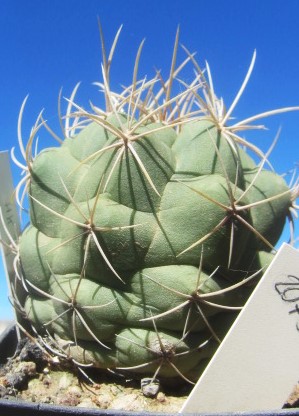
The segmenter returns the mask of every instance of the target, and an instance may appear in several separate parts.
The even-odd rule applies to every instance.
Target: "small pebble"
[[[31,376],[35,376],[36,374],[36,364],[33,362],[30,361],[26,362],[20,362],[16,368],[15,371],[17,373],[22,373],[25,375]]]
[[[138,396],[137,394],[127,394],[127,395],[115,398],[111,403],[110,406],[111,409],[118,410],[135,411],[141,408],[142,409],[143,402],[143,398]]]
[[[83,400],[75,407],[84,408],[97,408],[97,405],[89,398],[87,398]]]
[[[68,373],[64,373],[61,377],[59,381],[59,386],[58,384],[59,389],[65,389],[69,387],[72,383],[72,375]]]
[[[157,394],[157,401],[161,402],[159,403],[164,403],[166,401],[166,397],[164,393],[160,392]]]
[[[158,393],[160,388],[160,384],[158,380],[152,380],[152,378],[143,378],[141,381],[141,388],[142,392],[145,397],[149,397],[153,398],[157,396]]]
[[[7,387],[11,387],[17,389],[21,389],[25,388],[30,378],[36,375],[36,367],[35,363],[31,362],[20,362],[17,366],[13,373],[8,373],[5,377],[4,383]]]
[[[51,385],[52,381],[51,377],[47,376],[49,377],[45,377],[43,380],[43,385],[47,387],[49,387]]]
[[[101,394],[97,396],[96,402],[99,407],[103,409],[107,409],[109,406],[112,400],[113,399],[111,395],[107,394]]]
[[[75,395],[78,397],[81,397],[82,395],[82,391],[80,387],[78,386],[70,386],[68,390],[68,393]]]
[[[75,394],[69,393],[67,393],[65,394],[56,401],[61,405],[74,407],[79,405],[80,403],[80,398]]]

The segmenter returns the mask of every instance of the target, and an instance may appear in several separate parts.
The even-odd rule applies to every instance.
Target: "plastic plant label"
[[[0,216],[0,242],[3,242],[0,246],[2,253],[4,267],[7,279],[7,284],[8,288],[11,288],[11,282],[13,282],[15,278],[15,274],[13,266],[13,262],[15,257],[14,248],[14,241],[16,241],[20,233],[20,223],[16,207],[14,195],[14,190],[11,172],[8,152],[0,152],[0,176],[1,180],[0,197],[0,209],[1,207]]]
[[[181,413],[219,412],[266,411],[281,409],[299,378],[299,251],[285,243],[280,249],[251,296],[242,310],[199,380],[181,409]]]

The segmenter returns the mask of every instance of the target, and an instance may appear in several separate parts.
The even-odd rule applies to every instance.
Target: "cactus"
[[[16,271],[26,290],[24,303],[15,298],[15,303],[29,322],[40,343],[57,354],[69,358],[79,365],[130,372],[135,377],[148,374],[153,378],[181,378],[192,383],[197,379],[274,255],[274,249],[288,217],[292,225],[292,214],[298,194],[298,184],[288,186],[284,179],[268,167],[268,156],[237,133],[253,127],[252,122],[264,116],[294,109],[278,109],[231,125],[231,114],[246,85],[254,64],[255,54],[243,85],[231,107],[226,111],[222,101],[215,95],[209,67],[203,72],[189,51],[181,65],[175,66],[179,39],[177,34],[169,78],[164,82],[159,73],[152,79],[138,81],[139,48],[134,68],[132,85],[117,93],[110,90],[110,65],[118,36],[118,32],[108,58],[103,41],[103,84],[98,84],[104,93],[107,108],[103,110],[93,105],[88,112],[74,102],[76,89],[69,100],[62,140],[53,133],[59,144],[34,155],[33,146],[37,132],[43,127],[50,129],[41,114],[32,130],[26,149],[20,136],[21,149],[26,161],[25,174],[17,189],[20,205],[27,192],[30,205],[30,223],[20,238]],[[191,63],[196,73],[195,79],[188,85],[179,78],[181,70]],[[178,84],[181,91],[173,93]]]

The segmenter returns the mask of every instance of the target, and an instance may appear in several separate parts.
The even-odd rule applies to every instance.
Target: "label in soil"
[[[245,411],[249,412],[281,409],[299,378],[299,251],[285,243],[280,249],[238,317],[181,409],[181,413],[221,412]]]
[[[15,280],[15,274],[13,264],[16,252],[13,242],[17,240],[20,233],[20,223],[16,206],[11,172],[8,152],[0,152],[0,176],[1,180],[0,199],[1,216],[0,221],[0,248],[2,252],[3,261],[5,272],[6,272],[8,288],[11,288],[10,283]]]

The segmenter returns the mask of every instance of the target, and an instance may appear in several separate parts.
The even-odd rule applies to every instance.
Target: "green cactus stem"
[[[106,110],[93,105],[88,112],[74,102],[74,93],[68,102],[63,138],[54,146],[34,155],[33,148],[36,134],[43,127],[50,128],[40,115],[25,148],[20,137],[21,149],[26,162],[24,166],[25,175],[17,190],[20,205],[27,194],[30,206],[30,223],[20,238],[17,270],[26,290],[26,301],[22,304],[14,299],[42,343],[78,364],[129,372],[135,377],[143,375],[166,378],[180,377],[193,383],[198,377],[275,254],[275,247],[288,218],[292,223],[292,212],[297,208],[298,184],[289,187],[284,179],[268,167],[268,155],[239,135],[238,131],[253,127],[252,122],[262,117],[297,108],[278,109],[231,125],[231,114],[246,85],[254,64],[255,54],[241,89],[228,111],[215,94],[209,68],[203,72],[189,52],[181,65],[176,65],[178,35],[176,40],[170,77],[163,81],[159,73],[150,81],[137,79],[141,47],[136,59],[132,84],[119,93],[110,90],[110,65],[119,32],[110,53],[109,64],[103,42],[103,84],[98,84],[105,94]],[[189,85],[180,79],[180,71],[190,64],[197,73]]]

